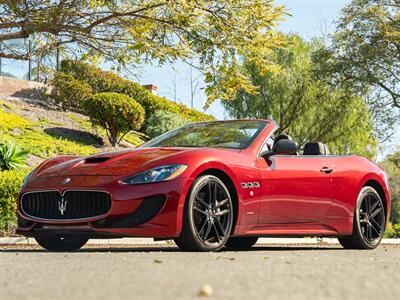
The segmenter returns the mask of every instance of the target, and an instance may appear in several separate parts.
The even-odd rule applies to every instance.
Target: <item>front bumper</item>
[[[165,182],[137,185],[121,185],[116,178],[108,177],[94,178],[90,176],[71,176],[71,184],[67,186],[62,183],[63,178],[57,177],[33,181],[28,187],[22,190],[18,199],[18,215],[19,219],[17,233],[27,236],[33,236],[56,233],[71,234],[83,234],[93,238],[130,236],[164,238],[171,238],[179,236],[182,224],[182,217],[185,199],[193,180],[188,178],[179,178]],[[99,216],[82,220],[42,220],[25,214],[21,208],[21,198],[26,192],[57,190],[61,194],[68,190],[82,190],[101,191],[109,193],[111,198],[111,208],[106,214]]]

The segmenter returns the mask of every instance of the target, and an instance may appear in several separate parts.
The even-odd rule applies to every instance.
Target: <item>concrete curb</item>
[[[305,245],[303,244],[312,245],[335,245],[340,244],[336,238],[268,238],[260,238],[257,243],[259,245]],[[166,241],[155,241],[151,238],[123,238],[119,239],[92,239],[88,241],[88,244],[93,245],[138,245],[136,246],[145,245],[165,245]],[[0,245],[37,245],[36,241],[32,238],[18,237],[6,237],[4,238],[0,238]],[[400,245],[400,239],[383,239],[381,244],[386,245]]]

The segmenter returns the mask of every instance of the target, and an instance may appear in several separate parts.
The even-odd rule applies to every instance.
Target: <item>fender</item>
[[[385,195],[386,211],[387,209],[386,216],[386,222],[388,223],[389,221],[391,209],[390,194],[387,181],[387,176],[385,172],[380,168],[378,167],[380,170],[380,172],[374,173],[368,173],[361,178],[358,185],[359,191],[365,186],[368,181],[373,180],[377,182],[382,188]]]

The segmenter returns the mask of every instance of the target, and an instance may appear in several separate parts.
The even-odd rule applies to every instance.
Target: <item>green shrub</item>
[[[64,111],[67,109],[80,110],[80,105],[82,100],[88,97],[92,94],[92,89],[87,83],[79,81],[72,76],[68,74],[61,72],[57,72],[54,77],[51,83],[53,88],[51,94],[51,96],[56,103],[61,106]]]
[[[182,117],[191,122],[208,121],[216,119],[213,116],[202,113],[194,109],[190,109],[184,105],[176,103],[165,98],[155,95],[151,93],[139,84],[125,79],[112,72],[104,71],[96,67],[80,61],[66,60],[61,61],[61,70],[66,73],[72,76],[76,79],[86,83],[91,86],[94,93],[105,92],[115,92],[128,95],[141,104],[145,111],[145,120],[144,127],[146,127],[149,118],[156,112],[162,110],[180,114]]]
[[[111,145],[116,146],[124,136],[132,130],[138,130],[141,126],[144,120],[145,113],[143,108],[140,104],[130,97],[126,95],[117,93],[97,93],[82,101],[82,106],[90,118],[91,122],[95,125],[105,128]]]
[[[4,230],[7,231],[9,227],[16,224],[16,211],[17,203],[16,198],[19,191],[21,187],[24,176],[27,174],[27,170],[10,170],[8,171],[0,171],[0,230]]]
[[[394,224],[393,227],[393,229],[395,233],[396,238],[400,238],[400,224]]]
[[[18,146],[17,147],[13,141],[8,142],[2,141],[4,142],[0,142],[0,171],[15,169],[18,169],[24,166],[28,152],[21,150]]]
[[[384,238],[394,238],[395,236],[395,232],[391,223],[388,223],[386,227],[386,229],[384,233]]]
[[[400,238],[400,224],[391,224],[390,222],[387,226],[386,230],[384,234],[384,238]]]
[[[182,126],[189,122],[183,118],[179,115],[175,113],[162,111],[157,111],[149,118],[146,129],[146,134],[151,137],[155,137],[160,135],[166,132]]]

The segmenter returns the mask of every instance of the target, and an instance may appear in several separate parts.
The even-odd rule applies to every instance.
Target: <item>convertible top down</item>
[[[287,135],[274,136],[278,126],[271,120],[235,120],[190,124],[162,135],[135,149],[93,155],[88,157],[64,156],[53,158],[42,163],[25,178],[18,200],[18,233],[27,236],[34,236],[41,246],[52,251],[78,250],[91,238],[136,237],[151,237],[159,239],[173,239],[181,249],[199,251],[216,251],[223,247],[236,248],[252,247],[260,236],[336,236],[345,248],[372,249],[378,245],[382,237],[390,210],[390,200],[386,174],[381,168],[365,158],[354,155],[332,155],[324,144],[316,142],[307,143],[301,152]]]

